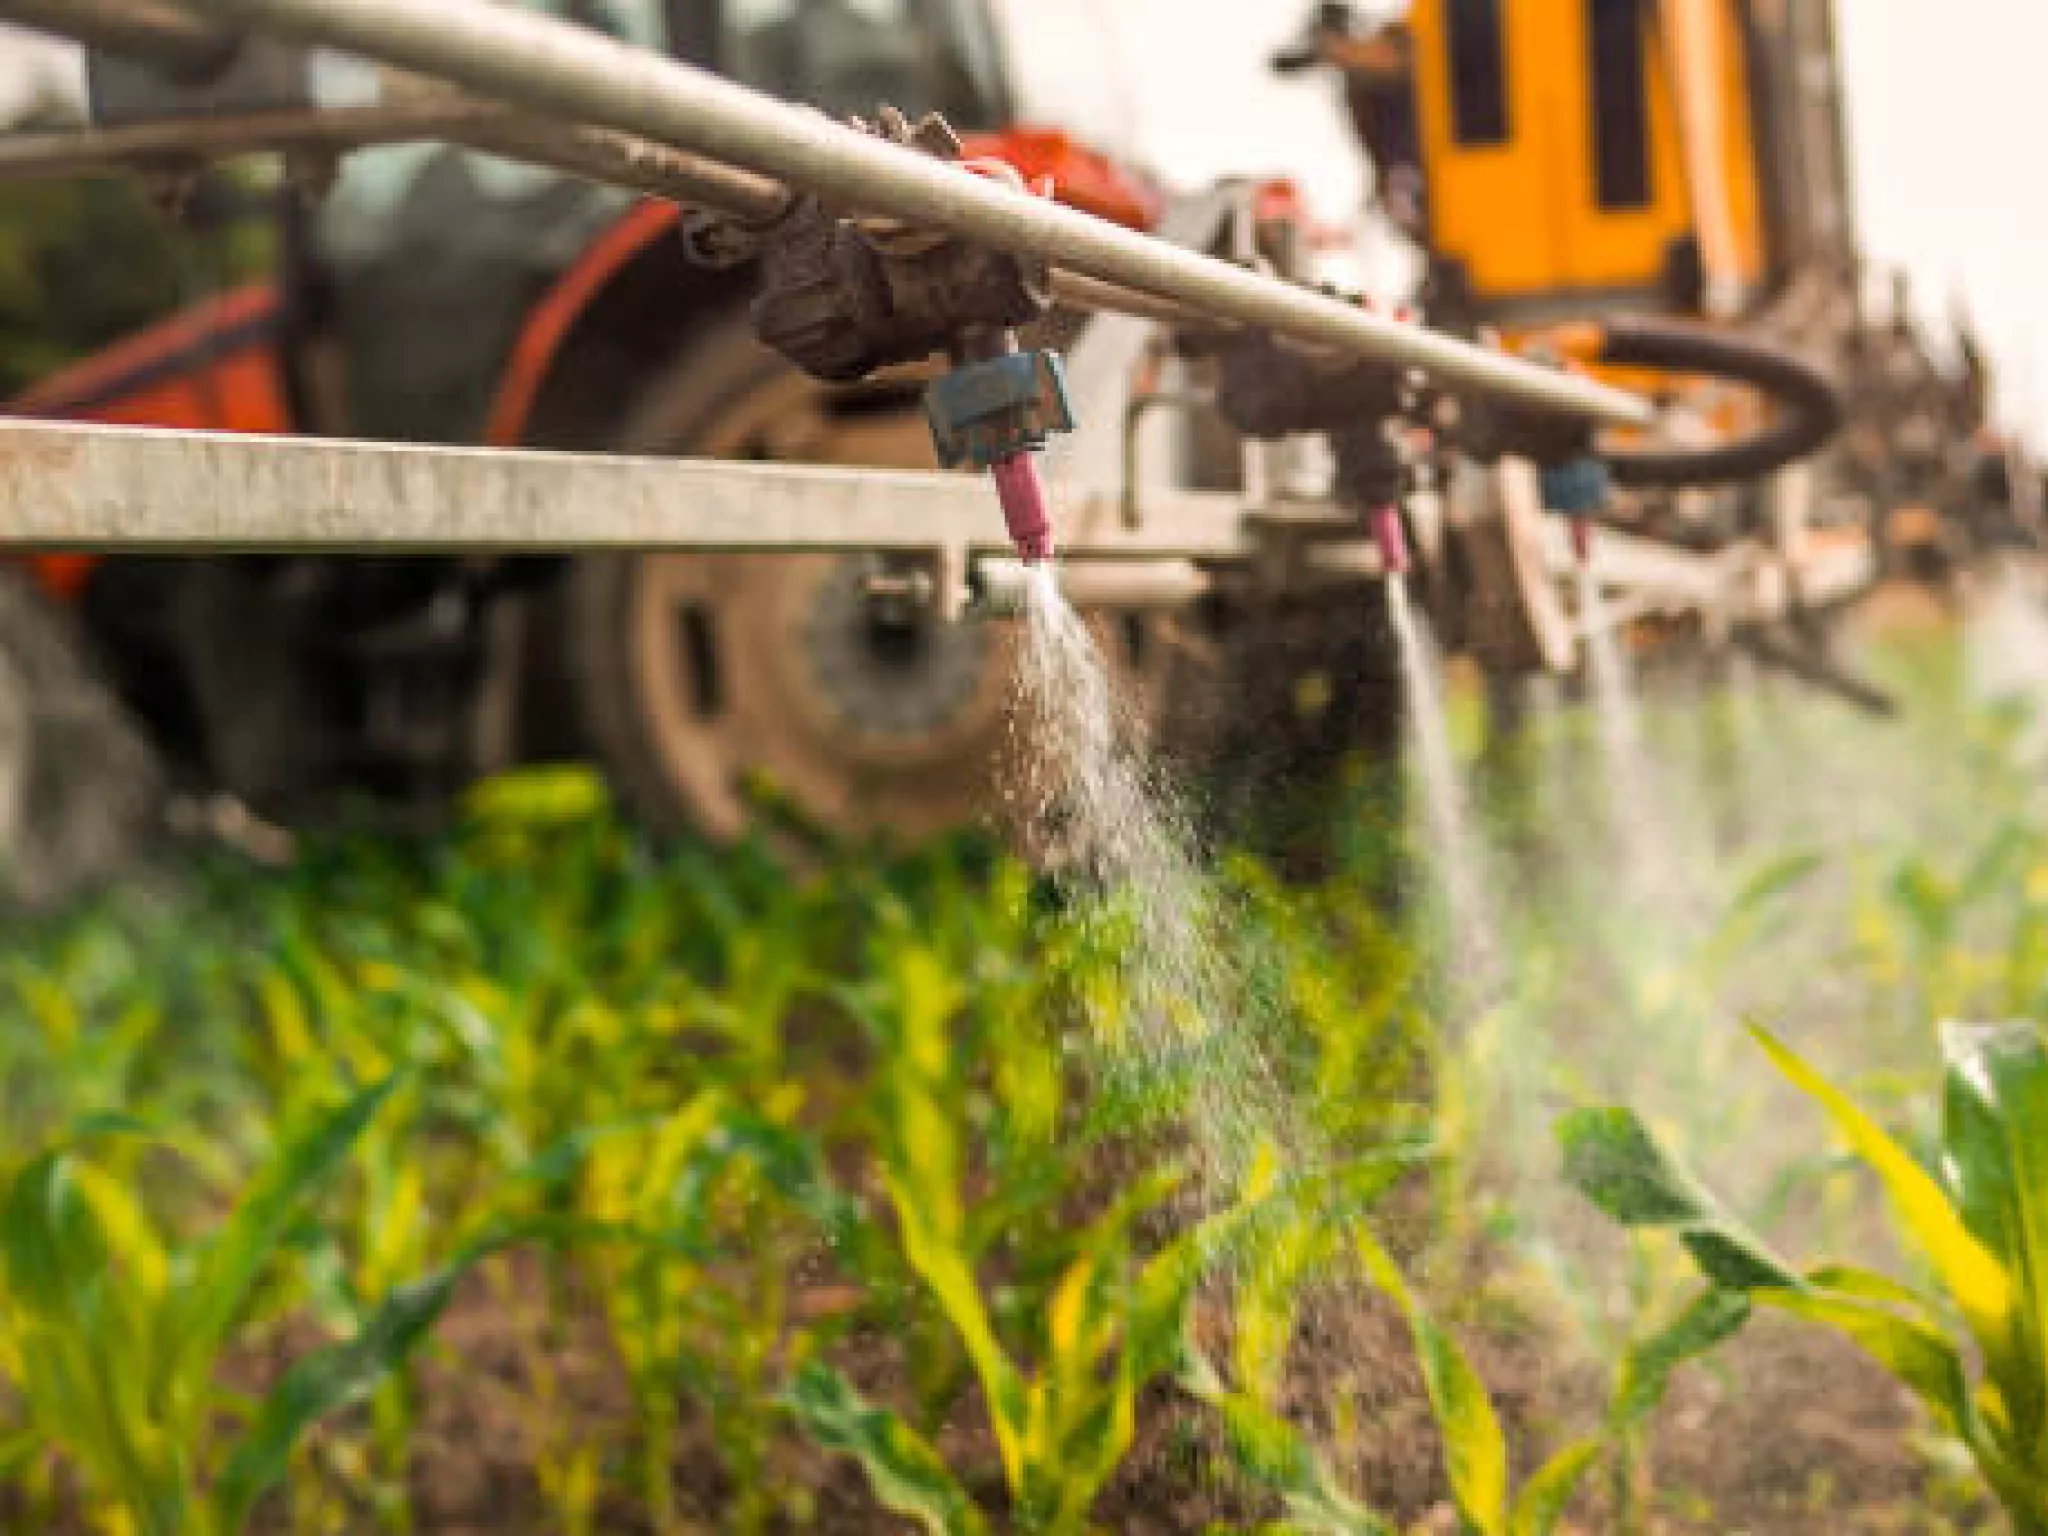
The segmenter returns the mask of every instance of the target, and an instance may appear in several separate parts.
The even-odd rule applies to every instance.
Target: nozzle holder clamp
[[[796,196],[776,219],[761,225],[713,214],[697,215],[686,226],[686,249],[696,264],[717,269],[757,260],[761,279],[750,317],[757,339],[808,373],[829,382],[854,382],[882,370],[955,349],[962,335],[979,330],[1005,330],[1037,322],[1053,304],[1049,267],[1041,261],[882,219],[847,216],[814,194]],[[878,125],[854,124],[877,137],[946,161],[960,162],[961,144],[943,118],[933,115],[913,124],[892,109],[883,108]],[[961,162],[961,175],[990,173],[978,162]]]
[[[1043,449],[1052,434],[1072,431],[1075,423],[1061,357],[1047,350],[1017,350],[963,363],[929,385],[924,400],[938,460],[947,469],[970,466],[983,471],[1019,455]]]
[[[1585,519],[1595,517],[1606,507],[1612,491],[1613,478],[1606,464],[1596,456],[1584,455],[1539,469],[1544,510],[1570,518]]]

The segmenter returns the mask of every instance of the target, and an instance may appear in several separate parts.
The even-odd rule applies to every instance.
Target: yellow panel
[[[1410,22],[1415,41],[1417,96],[1435,251],[1463,263],[1474,294],[1484,308],[1515,308],[1585,293],[1591,308],[1621,296],[1652,296],[1659,292],[1670,248],[1693,224],[1662,37],[1653,26],[1646,38],[1650,200],[1642,209],[1608,210],[1598,206],[1591,111],[1591,41],[1586,0],[1503,0],[1509,141],[1497,146],[1465,147],[1454,142],[1445,0],[1416,0]],[[1729,194],[1747,275],[1759,274],[1763,265],[1759,196],[1741,36],[1732,13],[1724,7]]]

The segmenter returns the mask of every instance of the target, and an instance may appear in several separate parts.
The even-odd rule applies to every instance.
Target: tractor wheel
[[[0,893],[33,908],[51,906],[108,880],[138,854],[159,818],[162,783],[157,760],[144,735],[91,665],[86,641],[66,616],[49,606],[29,582],[12,572],[0,571]]]
[[[841,833],[889,832],[911,837],[987,819],[997,801],[1017,656],[1015,633],[1005,625],[950,624],[932,613],[881,613],[865,594],[876,556],[646,554],[579,559],[568,577],[561,610],[569,683],[582,736],[632,812],[656,830],[732,839],[747,828],[754,784],[768,787],[814,824]],[[709,330],[643,395],[618,443],[628,452],[902,468],[928,466],[931,453],[922,416],[902,394],[821,386],[757,344],[737,316]]]

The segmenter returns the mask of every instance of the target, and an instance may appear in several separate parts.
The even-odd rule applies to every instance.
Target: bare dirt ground
[[[1640,1525],[1643,1536],[1880,1536],[1991,1529],[1970,1506],[1937,1508],[1934,1485],[1913,1444],[1920,1418],[1906,1394],[1849,1345],[1790,1322],[1762,1316],[1714,1363],[1684,1372],[1656,1423]],[[440,1536],[558,1532],[562,1526],[539,1469],[568,1447],[546,1444],[528,1410],[534,1386],[520,1336],[531,1322],[474,1285],[442,1328],[442,1346],[423,1372],[423,1430],[411,1479],[419,1532]],[[1358,1431],[1349,1444],[1332,1447],[1351,1487],[1408,1529],[1456,1536],[1433,1421],[1402,1322],[1388,1305],[1370,1300],[1345,1315],[1339,1377]],[[1136,1449],[1095,1511],[1100,1528],[1124,1536],[1202,1536],[1220,1523],[1249,1525],[1278,1512],[1225,1470],[1219,1445],[1195,1430],[1201,1413],[1169,1387],[1146,1395]],[[1544,1340],[1523,1333],[1464,1337],[1525,1464],[1597,1411],[1598,1378],[1584,1369],[1558,1369]],[[814,1530],[837,1536],[895,1536],[915,1527],[878,1506],[855,1467],[787,1442],[774,1462],[778,1485],[807,1490]],[[550,1371],[563,1422],[598,1440],[622,1431],[630,1408],[624,1380],[593,1326],[565,1329]],[[731,1492],[711,1451],[711,1425],[699,1415],[687,1416],[671,1464],[679,1509],[696,1530],[722,1531]],[[1326,1420],[1333,1372],[1316,1352],[1337,1342],[1307,1329],[1298,1358],[1301,1417]],[[971,1401],[943,1442],[950,1461],[994,1468],[994,1451]],[[1569,1531],[1582,1536],[1625,1528],[1605,1479],[1582,1496]],[[891,1372],[889,1340],[856,1341],[853,1373],[880,1387]],[[652,1529],[631,1501],[603,1500],[598,1530],[631,1534]],[[992,1482],[976,1489],[1000,1520],[1000,1493]]]

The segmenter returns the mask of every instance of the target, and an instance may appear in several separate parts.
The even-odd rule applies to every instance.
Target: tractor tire
[[[30,582],[13,572],[0,571],[0,896],[35,911],[61,904],[112,879],[137,857],[162,819],[163,779],[156,756],[143,733],[96,671],[86,640],[65,614],[46,603]]]
[[[563,657],[569,714],[583,749],[599,763],[628,811],[659,834],[693,833],[721,841],[741,837],[755,818],[764,788],[806,824],[835,834],[919,836],[987,820],[1000,801],[1001,763],[1008,747],[1018,638],[1007,625],[948,624],[934,615],[884,624],[863,595],[874,556],[641,554],[583,557],[570,566],[549,624]],[[930,467],[928,429],[907,392],[829,387],[800,374],[753,339],[741,314],[709,326],[640,396],[615,444],[623,452],[889,468]]]

